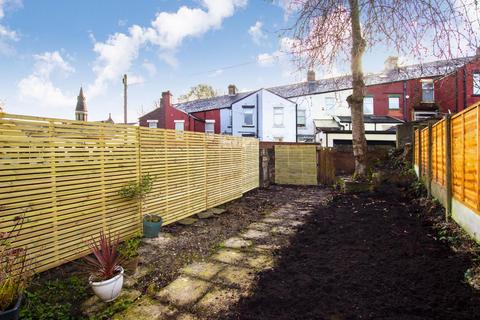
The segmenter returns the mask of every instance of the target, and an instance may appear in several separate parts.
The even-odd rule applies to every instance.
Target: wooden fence
[[[317,149],[316,145],[289,144],[285,145],[275,145],[275,183],[280,184],[307,185],[317,185]]]
[[[141,214],[159,213],[167,224],[240,197],[243,193],[258,187],[259,167],[259,147],[256,139],[139,127],[43,118],[0,113],[0,232],[9,230],[14,224],[17,216],[25,216],[25,221],[14,246],[26,246],[39,272],[88,254],[86,241],[103,229],[117,233],[124,238],[141,231]],[[122,199],[117,192],[128,182],[138,181],[140,176],[147,173],[156,177],[152,190],[140,211],[136,202]]]
[[[452,207],[452,198],[474,211],[478,216],[480,212],[480,104],[476,104],[453,116],[448,116],[444,119],[424,128],[416,129],[414,133],[414,160],[420,176],[426,183],[429,194],[439,188],[444,192],[439,196],[447,209],[449,215]]]

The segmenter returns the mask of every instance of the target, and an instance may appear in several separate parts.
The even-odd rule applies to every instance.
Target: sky
[[[4,111],[10,113],[69,119],[74,119],[74,111],[80,86],[84,88],[90,120],[106,120],[110,112],[115,122],[123,122],[123,91],[122,76],[126,73],[129,79],[128,98],[128,120],[135,123],[140,115],[151,110],[163,91],[169,90],[175,99],[191,87],[201,83],[210,85],[221,94],[227,93],[228,84],[234,84],[242,91],[298,82],[306,79],[306,70],[299,70],[286,52],[288,38],[283,30],[293,25],[283,0],[194,0],[188,1],[166,0],[95,0],[72,1],[58,0],[0,0],[0,98]],[[366,52],[364,67],[366,72],[378,72],[383,68],[385,58],[393,53],[385,49]],[[334,72],[346,72],[345,66],[339,65]],[[317,71],[317,79],[330,75]]]

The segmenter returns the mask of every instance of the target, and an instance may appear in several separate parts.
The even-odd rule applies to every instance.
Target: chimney
[[[398,70],[399,67],[398,62],[399,58],[395,56],[390,56],[386,58],[384,62],[384,72],[387,73],[393,71]]]
[[[228,95],[231,96],[235,96],[237,93],[237,89],[235,85],[231,84],[228,87]]]
[[[307,80],[308,82],[312,82],[316,80],[315,77],[316,77],[315,75],[315,71],[313,70],[308,70],[307,75]]]
[[[162,92],[161,105],[164,109],[167,109],[167,107],[171,107],[172,105],[172,95],[169,90],[165,92]]]

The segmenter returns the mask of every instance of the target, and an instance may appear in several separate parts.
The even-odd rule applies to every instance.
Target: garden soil
[[[243,298],[221,318],[238,319],[328,319],[332,320],[349,319],[480,319],[480,294],[467,284],[464,279],[465,272],[471,265],[472,257],[465,253],[455,252],[445,242],[438,240],[429,220],[413,202],[403,197],[395,189],[390,192],[359,195],[337,194],[328,206],[318,206],[315,213],[293,238],[290,245],[277,252],[278,261],[274,269],[261,273],[251,296]]]

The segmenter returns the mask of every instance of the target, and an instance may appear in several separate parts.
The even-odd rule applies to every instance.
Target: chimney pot
[[[308,70],[307,75],[307,81],[310,82],[315,81],[316,79],[315,71],[313,70]]]
[[[235,96],[237,93],[237,89],[235,85],[232,84],[228,86],[228,95],[231,96]]]

